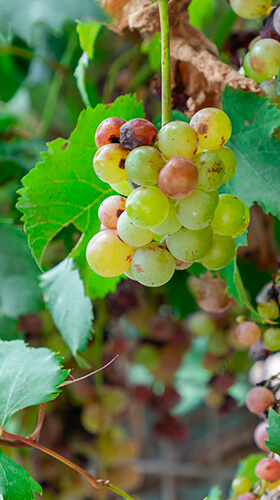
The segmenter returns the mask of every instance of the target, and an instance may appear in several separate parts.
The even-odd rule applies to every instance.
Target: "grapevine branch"
[[[168,0],[158,0],[160,20],[161,34],[161,69],[162,91],[162,126],[166,125],[167,123],[171,121],[171,86],[170,63],[170,42],[169,21],[168,4]]]

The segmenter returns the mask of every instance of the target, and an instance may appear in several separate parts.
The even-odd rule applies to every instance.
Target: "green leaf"
[[[34,500],[34,492],[39,493],[41,496],[43,492],[41,486],[26,472],[24,468],[9,458],[0,450],[0,498],[4,500]]]
[[[0,339],[5,340],[12,340],[21,338],[21,336],[18,331],[17,328],[17,323],[15,320],[8,318],[0,313]]]
[[[156,71],[160,71],[161,59],[161,50],[160,35],[159,33],[155,33],[151,39],[147,41],[147,40],[144,41],[141,46],[141,52],[147,55],[149,63],[150,66],[152,70]]]
[[[93,59],[94,55],[94,48],[97,37],[101,28],[101,24],[92,21],[86,22],[81,22],[79,20],[76,29],[79,36],[79,40],[80,46],[84,52],[87,52],[89,59]]]
[[[279,66],[279,71],[277,77],[277,83],[276,87],[277,95],[280,96],[280,68]]]
[[[66,378],[68,371],[62,369],[60,364],[61,358],[56,358],[53,352],[46,348],[34,348],[28,347],[22,340],[4,341],[0,341],[0,377],[1,381],[0,390],[0,427],[3,427],[16,412],[24,408],[52,400],[57,397],[59,392],[57,388]]]
[[[29,250],[26,237],[19,228],[14,227],[9,223],[0,223],[0,239],[1,243],[0,250],[0,314],[12,318],[16,318],[20,315],[28,314],[40,310],[42,307],[38,278],[39,274],[39,270],[32,257]]]
[[[210,490],[205,500],[221,500],[222,491],[221,490],[220,486],[216,485],[210,489]]]
[[[267,429],[267,433],[270,441],[266,441],[266,444],[269,449],[270,450],[274,453],[280,454],[280,417],[275,410],[271,409],[269,410],[268,419],[268,423],[269,425]]]
[[[255,474],[255,468],[257,464],[260,460],[266,456],[266,455],[262,453],[257,453],[259,454],[251,454],[239,462],[239,464],[235,477],[244,477],[248,479],[251,483],[253,485],[258,479]]]
[[[79,271],[75,269],[73,259],[70,258],[63,261],[58,265],[41,276],[41,287],[43,290],[43,297],[51,313],[54,322],[74,357],[78,350],[84,351],[92,329],[92,322],[93,316],[91,300],[85,296],[84,285],[79,275]]]
[[[143,104],[137,101],[135,96],[128,95],[120,97],[110,106],[99,104],[94,109],[88,108],[81,113],[76,129],[72,133],[68,141],[58,139],[49,144],[49,152],[42,155],[43,160],[22,179],[24,188],[20,190],[21,197],[17,206],[24,214],[23,218],[31,249],[36,260],[40,263],[47,244],[62,228],[68,226],[71,222],[83,234],[71,255],[81,270],[81,276],[84,281],[87,294],[94,298],[106,296],[109,291],[113,291],[120,278],[102,278],[96,275],[89,267],[86,262],[85,253],[88,242],[95,233],[99,231],[100,223],[97,216],[98,207],[103,200],[113,193],[110,187],[96,176],[92,166],[93,158],[97,149],[94,140],[95,132],[100,122],[111,116],[122,117],[127,120],[137,117],[144,117]]]
[[[86,106],[90,106],[90,102],[87,91],[86,86],[86,69],[88,68],[89,62],[88,52],[83,52],[83,53],[79,60],[74,72],[74,76],[76,79],[76,83],[82,100],[85,105]]]
[[[101,22],[108,22],[109,18],[107,14],[103,11],[97,0],[81,0],[77,1],[59,0],[59,7],[56,0],[45,0],[41,2],[39,9],[37,0],[26,0],[23,2],[20,0],[3,1],[1,5],[0,28],[0,32],[7,37],[11,32],[24,40],[28,43],[35,43],[35,27],[39,24],[46,26],[50,32],[56,33],[63,27],[65,23],[70,21],[74,22],[77,18],[81,21],[85,21],[89,19]]]
[[[216,0],[192,0],[191,4],[189,5],[188,10],[190,17],[190,23],[197,28],[202,30],[204,28],[205,24],[211,22],[213,18],[216,5]]]
[[[280,142],[272,135],[274,131],[280,124],[280,110],[267,99],[250,92],[245,92],[226,87],[223,96],[223,108],[231,120],[233,129],[231,138],[227,144],[234,152],[237,158],[238,166],[235,176],[224,187],[224,191],[239,197],[250,207],[255,200],[263,207],[265,212],[280,217],[280,199],[279,195],[280,189],[279,161],[280,153]]]

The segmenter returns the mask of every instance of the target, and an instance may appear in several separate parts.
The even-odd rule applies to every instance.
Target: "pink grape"
[[[269,406],[275,402],[274,394],[267,388],[262,386],[256,386],[249,391],[247,395],[246,402],[247,408],[253,413],[259,415],[263,413]]]
[[[98,211],[98,216],[101,223],[105,226],[110,229],[116,229],[118,220],[120,216],[125,210],[126,198],[117,195],[113,195],[105,199],[101,204]]]
[[[275,482],[279,480],[280,478],[280,463],[276,460],[272,458],[266,457],[259,461],[255,468],[255,473],[258,478],[271,482]]]
[[[265,421],[257,425],[257,426],[254,431],[254,440],[257,446],[262,450],[268,452],[269,450],[264,442],[269,439],[268,438],[267,429],[268,425],[269,424]]]
[[[195,189],[197,185],[199,176],[197,167],[195,165],[191,160],[181,156],[174,156],[164,165],[159,174],[158,179],[158,187],[165,195],[173,199],[183,199],[190,195]]]
[[[237,326],[236,331],[236,336],[238,341],[241,345],[248,346],[252,345],[258,341],[260,339],[261,335],[261,331],[258,325],[255,323],[251,321],[245,321],[243,322]]]

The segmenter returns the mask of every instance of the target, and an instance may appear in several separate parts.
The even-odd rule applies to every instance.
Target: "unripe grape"
[[[245,66],[244,66],[246,73],[249,76],[254,78],[256,82],[260,83],[264,81],[277,75],[279,70],[280,56],[280,42],[276,40],[267,38],[256,41],[249,52],[249,56],[246,54]],[[254,73],[252,76],[252,70]]]
[[[256,386],[249,391],[247,395],[246,401],[246,405],[249,410],[250,411],[255,414],[260,415],[272,405],[275,403],[274,395],[268,388],[261,386]]]
[[[182,226],[182,225],[176,217],[175,204],[173,200],[169,199],[169,212],[167,217],[163,223],[162,223],[158,226],[152,229],[151,231],[157,235],[163,235],[172,234],[178,231]]]
[[[235,242],[231,236],[223,236],[218,234],[214,234],[213,240],[213,244],[211,248],[205,257],[201,260],[201,264],[208,269],[213,270],[217,270],[221,269],[225,267],[232,261],[235,256]]]
[[[132,190],[129,185],[127,178],[126,180],[122,181],[118,183],[109,183],[110,187],[115,191],[120,194],[127,197],[132,191]]]
[[[130,150],[140,146],[153,146],[155,142],[157,134],[157,129],[152,123],[145,119],[136,118],[126,122],[120,129],[120,142],[121,146]]]
[[[272,482],[278,481],[280,478],[280,463],[276,460],[272,458],[265,457],[259,461],[255,468],[255,473],[258,478]]]
[[[120,238],[127,244],[134,247],[139,247],[144,246],[151,242],[154,236],[152,232],[148,229],[144,229],[137,226],[129,219],[126,212],[123,212],[119,218],[117,225],[117,231]]]
[[[245,346],[249,346],[254,344],[260,339],[261,335],[261,331],[258,325],[255,323],[251,321],[245,321],[243,322],[237,326],[236,331],[236,336],[240,344]]]
[[[263,16],[268,10],[271,5],[272,0],[230,0],[230,4],[234,12],[241,17],[248,19],[252,19]]]
[[[199,177],[197,188],[201,190],[206,192],[216,190],[222,185],[225,173],[225,167],[222,159],[212,151],[208,151],[195,155],[193,161],[198,169]]]
[[[155,287],[163,285],[171,279],[175,270],[175,261],[173,257],[166,247],[153,241],[152,243],[141,248],[136,249],[131,263],[131,267],[134,277],[143,285],[151,287]]]
[[[232,484],[232,488],[235,494],[236,493],[238,495],[244,494],[249,492],[251,485],[250,481],[245,477],[237,477],[233,480]]]
[[[130,246],[121,241],[118,236],[116,231],[112,230],[104,230],[104,231],[97,233],[90,241],[87,246],[86,252],[86,256],[88,263],[94,272],[103,277],[114,277],[120,275],[129,269],[134,251],[133,247]]]
[[[125,161],[129,153],[129,151],[123,148],[118,144],[113,143],[102,146],[96,153],[94,157],[93,164],[94,169],[96,174],[99,178],[105,182],[110,183],[118,183],[123,181],[127,179],[127,175],[125,169]]]
[[[180,156],[191,159],[197,151],[198,147],[198,137],[195,131],[188,123],[181,121],[172,121],[162,127],[158,134],[157,139],[157,146],[160,151],[165,157],[165,158],[170,159],[175,156]]]
[[[192,118],[190,124],[195,130],[199,138],[199,144],[201,148],[211,150],[222,147],[229,139],[231,135],[232,129],[231,123],[229,117],[220,109],[208,107],[210,108],[205,108],[197,112]]]
[[[199,176],[198,175],[198,170],[192,161],[181,156],[174,156],[166,163],[159,173],[158,180],[158,187],[165,195],[173,199],[183,199],[190,195],[195,189],[197,185]]]
[[[221,158],[224,164],[225,170],[225,172],[223,180],[223,184],[229,181],[234,175],[236,170],[237,164],[237,160],[235,155],[232,150],[225,146],[221,146],[223,147],[214,150],[213,152]]]
[[[165,158],[162,155],[158,150],[151,146],[140,146],[131,151],[126,160],[125,167],[129,180],[136,184],[140,186],[151,186],[157,184],[158,175],[160,171],[166,162]]]
[[[126,122],[122,118],[116,117],[109,117],[101,122],[98,127],[95,134],[95,142],[97,147],[99,148],[107,144],[116,143],[120,143],[120,127]]]
[[[105,226],[110,229],[116,229],[118,220],[121,214],[125,211],[126,199],[123,197],[117,195],[113,195],[105,199],[101,204],[98,211],[98,216],[101,223]]]
[[[222,194],[219,198],[219,202],[217,208],[216,208],[214,217],[211,224],[214,232],[226,236],[230,236],[234,235],[242,230],[243,232],[247,229],[244,225],[247,218],[246,206],[244,202],[238,198],[232,195],[226,194]]]
[[[127,199],[126,206],[126,211],[129,218],[133,223],[142,228],[146,229],[150,229],[163,223],[167,217],[169,212],[169,200],[157,187],[152,186],[148,187],[139,187],[132,192]]]
[[[267,319],[274,320],[278,318],[279,316],[279,307],[277,303],[274,299],[269,299],[269,300],[262,302],[258,303],[257,308],[259,314],[263,317]]]
[[[210,226],[208,226],[204,229],[195,231],[184,228],[182,228],[177,232],[167,236],[166,242],[168,248],[174,257],[180,260],[188,262],[199,260],[205,256],[210,249],[212,245],[213,241],[213,232]]]
[[[264,346],[271,351],[276,351],[280,350],[280,328],[277,328],[271,327],[264,332],[263,339]]]
[[[185,198],[176,202],[175,207],[176,215],[178,220],[182,225],[188,229],[197,230],[206,228],[214,217],[214,213],[216,206],[213,197],[208,195],[208,193],[196,189],[192,194]]]
[[[269,450],[264,442],[269,440],[267,432],[268,425],[269,424],[265,421],[257,425],[257,426],[254,431],[254,440],[257,446],[262,450],[268,452]]]

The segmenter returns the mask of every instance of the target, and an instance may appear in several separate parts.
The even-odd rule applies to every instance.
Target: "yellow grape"
[[[99,275],[105,277],[115,277],[121,275],[129,269],[134,251],[132,247],[120,240],[116,231],[114,230],[105,230],[98,233],[92,238],[88,244],[86,252],[86,257],[91,269]]]

